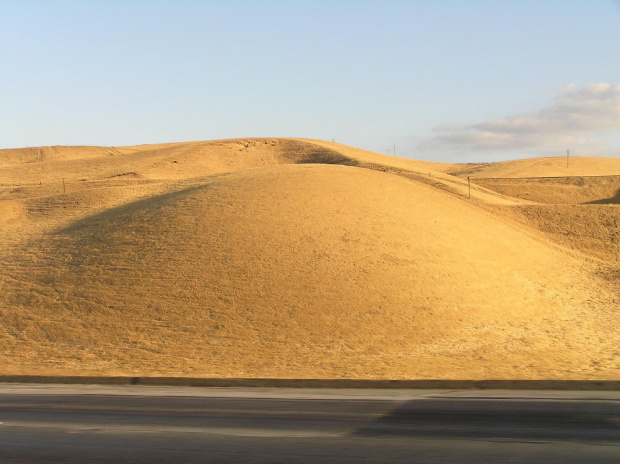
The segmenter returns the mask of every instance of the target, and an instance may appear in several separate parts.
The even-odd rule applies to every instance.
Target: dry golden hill
[[[545,204],[620,204],[620,175],[616,176],[590,176],[556,177],[503,178],[489,178],[473,179],[474,183],[504,195]]]
[[[616,266],[567,251],[548,240],[548,236],[506,218],[506,209],[534,206],[480,189],[467,201],[464,181],[445,173],[455,166],[398,159],[325,142],[281,139],[252,139],[119,148],[117,153],[79,158],[79,147],[52,158],[23,162],[13,152],[0,167],[0,233],[4,239],[0,248],[0,371],[4,373],[59,373],[147,375],[182,375],[215,377],[426,378],[567,378],[618,379],[620,372],[620,335],[615,327],[620,303]],[[66,172],[64,194],[56,179]]]
[[[609,262],[620,262],[620,158],[584,157],[570,157],[568,169],[565,157],[528,159],[476,165],[466,165],[448,169],[451,174],[463,177],[469,176],[475,185],[508,197],[529,203],[491,207],[494,211],[528,225],[543,233],[546,237],[567,247]]]
[[[531,201],[550,204],[579,204],[586,203],[599,204],[620,203],[620,158],[584,157],[572,157],[567,168],[566,158],[538,158],[492,163],[463,165],[448,168],[449,173],[462,178],[470,177],[476,185],[482,186],[504,195]]]
[[[142,198],[173,191],[198,183],[206,176],[264,166],[291,163],[356,163],[338,152],[310,143],[289,139],[240,139],[208,142],[191,142],[130,147],[49,147],[0,150],[0,238],[6,240],[31,234],[35,235],[97,212]]]
[[[190,142],[129,147],[67,147],[63,146],[0,150],[0,238],[6,241],[32,234],[36,235],[95,213],[139,199],[174,191],[191,185],[200,184],[205,176],[273,165],[314,163],[350,165],[385,171],[415,179],[466,196],[466,181],[443,173],[454,165],[401,159],[328,142],[307,140],[267,139],[241,139],[201,142]],[[491,202],[506,201],[497,195],[480,189],[479,195]]]
[[[620,175],[620,158],[596,157],[569,157],[568,167],[566,157],[549,157],[545,158],[533,158],[491,163],[467,164],[447,169],[451,174],[463,177],[471,176],[473,178],[509,178],[587,176],[599,176]]]

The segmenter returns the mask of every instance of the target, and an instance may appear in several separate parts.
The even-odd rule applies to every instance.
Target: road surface
[[[165,462],[210,463],[432,463],[471,462],[494,463],[620,463],[620,392],[569,392],[465,390],[461,391],[422,390],[369,390],[218,388],[122,386],[65,386],[0,384],[0,463],[161,463]]]

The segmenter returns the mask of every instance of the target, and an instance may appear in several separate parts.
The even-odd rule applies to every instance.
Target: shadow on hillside
[[[347,157],[335,151],[326,149],[324,150],[319,150],[308,153],[304,153],[297,162],[297,164],[332,164],[352,166],[358,166],[359,162],[353,159]]]
[[[134,211],[154,205],[157,209],[168,201],[173,201],[178,198],[198,190],[203,190],[209,187],[208,183],[193,186],[170,192],[158,194],[154,196],[131,201],[128,203],[116,206],[75,221],[68,225],[52,232],[51,235],[61,235],[68,234],[89,226],[98,226],[104,221],[111,217],[116,217],[124,215],[132,215]]]
[[[620,204],[620,188],[613,197],[587,202],[584,204]]]

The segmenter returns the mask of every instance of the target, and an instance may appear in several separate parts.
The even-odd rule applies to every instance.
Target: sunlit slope
[[[60,184],[62,178],[75,189],[84,181],[103,180],[178,180],[274,164],[317,161],[334,156],[334,152],[321,147],[292,139],[235,139],[218,141],[193,142],[127,147],[46,147],[17,150],[0,150],[0,184],[10,184],[17,180],[21,183],[46,184],[52,183]],[[39,157],[35,155],[40,152],[44,154]]]
[[[0,364],[2,372],[46,372],[235,377],[490,378],[617,378],[620,373],[617,297],[587,263],[573,259],[547,243],[446,192],[398,176],[353,166],[308,165],[272,166],[212,177],[200,185],[109,210],[4,254],[0,279]]]
[[[71,191],[80,188],[80,182],[99,180],[175,180],[193,178],[223,172],[237,171],[267,165],[312,163],[358,165],[377,169],[383,166],[408,170],[421,173],[442,173],[458,166],[453,164],[422,161],[384,155],[336,143],[305,139],[250,138],[197,142],[192,142],[124,147],[82,147],[62,146],[0,150],[0,185],[24,184],[31,183],[35,185],[55,183],[58,190],[63,178]]]
[[[467,197],[471,195],[477,199],[490,204],[505,205],[528,204],[531,203],[527,200],[504,195],[481,185],[474,184],[470,187],[467,180],[447,173],[447,172],[460,169],[463,165],[457,164],[417,160],[381,154],[337,143],[310,139],[298,139],[308,144],[334,151],[346,159],[350,160],[350,164],[366,169],[378,170],[417,181],[462,197]]]
[[[89,215],[139,199],[171,192],[201,183],[204,177],[272,165],[317,163],[351,165],[366,169],[379,170],[410,178],[462,196],[467,196],[467,182],[443,172],[454,165],[410,160],[370,152],[339,144],[314,140],[262,138],[241,139],[134,146],[130,147],[80,147],[62,146],[0,150],[0,239],[9,242],[14,238],[48,231]],[[513,203],[521,201],[499,195],[479,186],[473,186],[476,197],[491,203]]]
[[[180,143],[126,147],[67,147],[63,146],[0,150],[0,240],[9,241],[16,237],[36,234],[62,226],[74,220],[139,199],[170,192],[202,182],[202,178],[220,173],[237,171],[270,165],[302,163],[327,163],[356,164],[336,151],[305,142],[291,139],[262,138]]]

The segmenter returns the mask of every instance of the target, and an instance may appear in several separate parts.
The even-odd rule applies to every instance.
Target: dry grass
[[[620,262],[620,169],[620,158],[570,158],[570,166],[566,169],[566,160],[562,158],[531,159],[462,167],[452,171],[461,176],[471,176],[475,184],[505,196],[529,203],[492,207],[493,211],[532,227],[556,243],[610,263]]]
[[[548,157],[546,158],[539,158],[523,159],[503,162],[459,165],[448,170],[451,174],[462,177],[483,178],[509,178],[542,177],[591,176],[599,176],[620,175],[620,158],[588,157],[569,157],[568,167],[566,157]]]
[[[475,183],[502,194],[521,199],[547,204],[620,204],[620,176],[599,176],[589,177],[578,176],[574,177],[547,177],[484,179],[474,179]]]
[[[601,211],[611,238],[619,223],[618,205],[543,205],[474,185],[473,200],[467,201],[467,181],[451,175],[459,166],[399,159],[327,142],[285,139],[236,140],[119,148],[69,147],[39,149],[0,151],[0,372],[33,373],[163,375],[222,377],[617,379],[620,373],[620,336],[616,328],[620,296],[612,245],[601,235],[600,253],[586,247],[578,229],[560,240],[539,224],[557,225],[557,230],[569,230],[575,219],[561,208],[580,207],[586,212]]]

